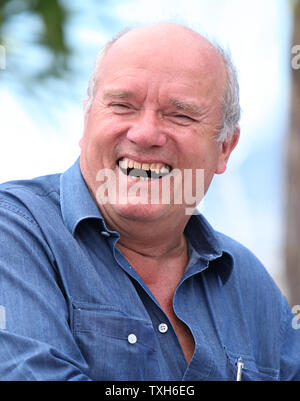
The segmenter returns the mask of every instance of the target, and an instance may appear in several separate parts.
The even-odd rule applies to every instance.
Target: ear
[[[216,174],[221,174],[225,172],[227,165],[227,163],[231,153],[236,146],[238,142],[240,135],[240,129],[241,128],[237,127],[234,132],[234,134],[231,139],[222,143],[221,146],[216,172]]]
[[[89,115],[89,110],[87,110],[87,106],[88,98],[84,99],[83,103],[84,121],[84,127],[82,136],[79,141],[79,145],[82,150],[84,140],[86,133],[87,126],[87,122]]]
[[[79,141],[80,150],[81,148],[82,150],[83,142],[83,136],[82,136]]]

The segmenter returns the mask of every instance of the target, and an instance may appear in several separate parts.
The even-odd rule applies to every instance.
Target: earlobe
[[[234,134],[231,139],[222,143],[217,167],[216,172],[216,174],[221,174],[225,172],[227,165],[228,160],[231,154],[231,153],[236,146],[238,142],[240,135],[240,129],[238,126],[235,130]]]

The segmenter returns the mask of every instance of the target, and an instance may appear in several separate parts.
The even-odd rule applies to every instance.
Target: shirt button
[[[137,336],[134,334],[129,334],[128,337],[128,342],[131,344],[135,344],[137,341]]]
[[[158,329],[160,333],[166,333],[168,330],[168,328],[167,324],[163,323],[161,323],[160,325],[159,323]]]
[[[101,234],[102,236],[107,238],[111,236],[110,235],[107,231],[101,231]]]

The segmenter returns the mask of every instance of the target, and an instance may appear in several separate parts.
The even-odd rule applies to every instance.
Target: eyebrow
[[[196,116],[205,114],[207,112],[207,108],[199,105],[193,102],[183,101],[173,98],[175,99],[170,99],[169,103],[173,106],[174,106],[180,111],[184,111]],[[113,89],[104,92],[103,97],[104,100],[111,99],[125,99],[134,97],[134,92],[129,90]]]
[[[192,102],[187,102],[176,99],[171,99],[170,101],[171,105],[175,106],[178,110],[185,111],[191,114],[196,115],[200,115],[204,114],[207,110],[207,108],[198,105]]]
[[[124,90],[109,90],[106,92],[104,92],[103,97],[104,101],[106,99],[111,99],[115,98],[120,99],[128,98],[134,95],[132,91]]]

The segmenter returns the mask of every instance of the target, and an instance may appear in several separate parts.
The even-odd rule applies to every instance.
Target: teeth
[[[134,169],[141,169],[141,163],[134,161]]]
[[[119,166],[124,169],[133,169],[131,168],[137,169],[141,169],[146,171],[150,170],[156,173],[157,174],[167,174],[170,172],[170,168],[167,166],[161,163],[142,163],[129,159],[125,158],[119,161]]]
[[[165,174],[169,173],[169,168],[163,167],[160,169],[160,173]]]
[[[156,163],[152,163],[150,166],[150,170],[153,171],[157,170],[156,169]]]
[[[128,167],[128,160],[126,159],[121,160],[119,162],[119,166],[124,169],[127,169]]]

